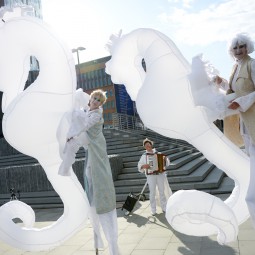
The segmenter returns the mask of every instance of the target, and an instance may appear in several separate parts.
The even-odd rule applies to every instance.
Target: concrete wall
[[[20,166],[0,168],[0,194],[6,194],[10,193],[10,188],[14,188],[16,192],[19,190],[21,194],[24,192],[33,192],[48,191],[52,191],[53,188],[47,178],[45,173],[40,164],[33,164],[35,165],[24,166]],[[109,155],[109,158],[112,170],[113,180],[116,180],[119,173],[123,167],[122,158],[118,155]],[[78,159],[73,166],[75,172],[78,178],[83,186],[83,177],[84,159]]]
[[[16,155],[21,153],[20,152],[16,150],[11,146],[9,144],[4,138],[0,138],[0,156]]]

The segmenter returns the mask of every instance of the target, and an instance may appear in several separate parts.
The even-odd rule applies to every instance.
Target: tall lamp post
[[[79,55],[79,51],[85,50],[87,48],[81,47],[77,47],[79,48],[72,49],[72,53],[75,53],[76,51],[77,55],[78,67],[78,87],[82,87],[80,86],[81,82],[81,76],[80,78],[81,74],[80,67]]]

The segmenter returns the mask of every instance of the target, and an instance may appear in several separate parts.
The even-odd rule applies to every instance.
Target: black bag
[[[122,207],[122,210],[125,209],[130,212],[132,211],[135,205],[138,200],[138,196],[135,195],[131,192],[130,192],[126,199],[126,200]]]

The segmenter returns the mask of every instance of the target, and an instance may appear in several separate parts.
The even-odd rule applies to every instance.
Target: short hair
[[[249,35],[246,33],[238,33],[229,41],[228,46],[228,52],[230,56],[234,58],[234,55],[233,48],[236,47],[237,43],[239,45],[245,44],[246,45],[247,53],[248,54],[252,53],[254,50],[254,43],[251,39]]]
[[[94,90],[90,95],[90,99],[91,98],[94,96],[99,96],[100,100],[100,101],[103,105],[105,103],[107,99],[106,92],[100,89],[96,89],[98,90]]]
[[[151,143],[149,144],[153,145],[153,141],[152,141],[147,138],[143,140],[143,147],[144,147],[146,143]]]

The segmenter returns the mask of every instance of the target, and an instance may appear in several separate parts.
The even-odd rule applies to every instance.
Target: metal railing
[[[145,130],[146,128],[140,118],[134,116],[123,114],[117,113],[113,113],[112,115],[113,127],[114,129],[123,130]]]
[[[163,141],[161,142],[168,140],[168,142],[171,141],[171,143],[175,144],[179,146],[187,148],[187,147],[194,148],[194,147],[187,142],[182,140],[173,138],[165,137],[146,127],[143,123],[139,117],[136,117],[124,114],[117,113],[113,113],[112,118],[113,118],[112,127],[113,129],[126,131],[131,132],[134,130],[143,132],[139,132],[141,135],[151,137],[156,140],[159,141]]]

